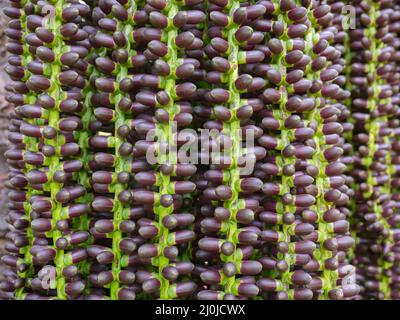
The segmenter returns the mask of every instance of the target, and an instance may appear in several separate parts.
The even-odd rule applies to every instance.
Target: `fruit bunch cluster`
[[[354,165],[353,177],[357,188],[355,196],[356,206],[355,215],[358,244],[355,253],[355,264],[360,267],[359,282],[363,289],[362,295],[366,298],[383,299],[399,297],[399,283],[396,274],[396,263],[400,257],[396,245],[400,235],[396,229],[400,221],[398,215],[399,199],[398,190],[399,182],[397,177],[398,173],[399,127],[400,77],[397,66],[400,56],[397,51],[400,45],[395,33],[400,32],[399,23],[400,16],[393,2],[380,2],[368,1],[361,2],[356,11],[357,19],[356,28],[349,33],[349,45],[354,54],[349,72],[352,89],[351,107],[354,125],[353,140],[355,151],[353,155]]]
[[[114,300],[161,299],[239,300],[399,299],[400,224],[400,153],[400,54],[396,53],[400,44],[400,17],[397,0],[353,0],[342,2],[330,0],[87,0],[11,0],[4,12],[10,19],[7,30],[9,59],[6,70],[13,81],[6,98],[13,106],[8,136],[10,144],[6,156],[9,167],[9,229],[3,261],[8,267],[0,284],[0,299],[110,299]]]

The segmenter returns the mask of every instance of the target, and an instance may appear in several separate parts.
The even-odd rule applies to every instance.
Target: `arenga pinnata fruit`
[[[155,299],[241,300],[398,299],[399,295],[399,144],[400,20],[397,0],[205,0],[88,0],[11,0],[4,12],[10,19],[7,28],[9,60],[5,70],[12,80],[6,99],[12,106],[8,136],[9,190],[7,252],[1,259],[7,267],[0,285],[2,299],[116,300]]]
[[[357,53],[352,58],[350,78],[352,85],[352,107],[355,124],[353,141],[355,148],[354,161],[355,167],[353,173],[357,188],[356,193],[357,208],[355,214],[358,221],[356,226],[358,231],[355,262],[359,270],[357,274],[359,283],[362,289],[361,294],[363,298],[384,299],[390,299],[391,270],[394,259],[393,247],[397,237],[395,231],[396,225],[392,222],[397,211],[397,204],[393,189],[396,184],[395,174],[396,170],[392,163],[395,158],[392,151],[398,132],[398,77],[395,61],[395,34],[391,27],[393,13],[393,1],[355,1],[357,18],[356,29],[350,31],[350,49]]]
[[[5,263],[14,269],[6,286],[8,292],[15,290],[15,297],[19,299],[73,299],[81,296],[86,286],[86,279],[76,277],[87,257],[85,245],[90,238],[85,226],[85,216],[89,209],[90,199],[87,160],[87,128],[90,109],[82,104],[86,83],[85,79],[88,66],[85,58],[91,48],[82,24],[91,11],[87,5],[74,1],[36,2],[16,1],[4,12],[13,19],[9,23],[11,39],[9,46],[10,55],[8,72],[14,81],[14,92],[8,97],[16,106],[12,115],[10,140],[14,145],[6,154],[10,167],[10,222],[14,227],[8,235],[8,250],[10,254],[4,257]]]

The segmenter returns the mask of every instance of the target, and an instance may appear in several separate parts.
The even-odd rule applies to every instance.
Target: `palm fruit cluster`
[[[189,100],[195,96],[197,87],[189,80],[196,77],[200,63],[195,52],[204,45],[196,32],[192,33],[189,27],[204,20],[205,14],[198,10],[185,11],[185,6],[149,1],[139,5],[133,1],[122,4],[110,2],[101,2],[94,12],[94,22],[99,28],[92,40],[101,49],[94,61],[98,73],[89,80],[94,83],[95,89],[92,99],[98,130],[89,140],[94,152],[92,163],[92,179],[95,196],[92,207],[96,213],[92,234],[98,243],[92,246],[94,254],[108,250],[111,260],[101,265],[112,264],[109,272],[109,280],[99,282],[100,287],[106,286],[111,280],[111,298],[133,298],[139,293],[166,299],[186,296],[192,293],[196,287],[194,283],[182,280],[193,270],[193,263],[180,259],[188,252],[187,244],[195,238],[194,232],[189,230],[195,220],[193,214],[185,209],[192,207],[190,194],[197,187],[188,179],[197,171],[194,165],[176,163],[177,154],[174,150],[174,122],[180,129],[191,125],[193,108]],[[147,151],[163,149],[168,150],[168,157],[160,159],[161,167],[152,167],[146,160]],[[156,142],[147,142],[146,137],[150,130],[156,130],[160,139]],[[117,296],[122,291],[129,292],[130,296]],[[186,16],[193,20],[192,25],[186,22]],[[108,243],[100,239],[111,237]]]
[[[396,278],[393,267],[396,260],[395,244],[398,240],[398,216],[396,216],[399,198],[396,192],[398,182],[396,177],[399,124],[399,77],[396,64],[399,56],[397,52],[399,44],[396,35],[399,29],[398,23],[399,15],[394,9],[394,1],[362,1],[357,4],[357,18],[356,28],[349,33],[350,48],[353,53],[351,60],[350,81],[352,85],[352,107],[354,123],[353,142],[355,147],[353,176],[357,186],[355,197],[357,209],[355,213],[357,236],[357,243],[354,260],[359,270],[357,274],[358,282],[362,289],[361,296],[370,299],[389,299],[397,295]]]
[[[277,88],[267,90],[275,90],[276,101],[266,101],[276,106],[272,111],[272,115],[263,119],[267,141],[266,147],[270,149],[271,136],[278,152],[272,159],[278,171],[273,173],[275,182],[264,184],[263,191],[269,196],[278,196],[275,205],[268,204],[268,209],[282,217],[280,229],[262,231],[267,242],[275,245],[277,262],[274,267],[280,274],[277,279],[263,279],[259,282],[268,291],[275,291],[278,299],[296,298],[301,299],[339,299],[353,296],[356,289],[352,284],[343,286],[339,283],[351,270],[344,260],[346,250],[354,244],[348,234],[349,224],[341,207],[347,203],[351,192],[345,183],[343,173],[346,167],[341,158],[343,151],[343,124],[349,112],[342,103],[349,93],[341,88],[339,74],[344,70],[340,50],[331,45],[338,31],[330,26],[333,16],[329,11],[329,5],[304,4],[300,7],[280,7],[281,12],[274,27],[282,25],[283,32],[275,31],[268,44],[272,54],[272,61],[281,72],[285,87],[279,81]],[[270,127],[271,119],[282,122],[279,127]],[[264,92],[264,96],[273,96]],[[272,213],[268,211],[268,219]],[[280,129],[278,135],[274,132]]]
[[[400,99],[399,46],[400,18],[397,0],[206,0],[97,0],[10,0],[4,12],[9,18],[7,29],[9,59],[5,69],[12,81],[6,99],[12,106],[8,131],[8,230],[3,261],[7,267],[0,282],[1,299],[113,300],[174,299],[222,300],[302,300],[399,299],[399,203],[399,109]]]
[[[11,267],[9,277],[14,281],[2,283],[5,291],[15,290],[15,297],[21,299],[57,297],[61,299],[72,299],[80,295],[85,288],[85,279],[80,279],[78,275],[83,270],[88,254],[80,245],[89,241],[90,235],[87,230],[86,214],[90,208],[89,171],[87,164],[88,116],[92,111],[82,104],[88,68],[88,64],[85,60],[91,47],[82,23],[90,13],[89,7],[76,1],[57,1],[53,3],[24,1],[16,1],[4,11],[11,19],[7,31],[10,40],[7,47],[10,54],[7,71],[14,82],[13,90],[7,98],[16,106],[12,112],[9,137],[11,145],[6,154],[10,168],[9,175],[9,223],[14,227],[8,234],[6,248],[11,254],[3,257],[3,262]],[[55,274],[51,282],[42,279],[51,273]]]

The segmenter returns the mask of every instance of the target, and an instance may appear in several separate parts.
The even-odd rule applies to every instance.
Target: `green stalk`
[[[377,30],[376,25],[376,21],[379,16],[379,3],[371,0],[368,2],[371,8],[369,14],[371,18],[371,24],[366,30],[366,35],[371,41],[371,46],[370,50],[372,54],[372,58],[367,65],[367,70],[374,80],[372,85],[373,91],[373,96],[368,99],[368,109],[371,113],[376,111],[380,102],[379,95],[380,91],[379,86],[384,84],[384,80],[380,79],[377,70],[380,64],[378,60],[379,51],[384,47],[384,43],[375,37]],[[362,159],[367,169],[368,175],[367,182],[370,190],[363,195],[366,199],[370,198],[374,189],[377,184],[370,166],[373,164],[374,154],[377,150],[376,139],[379,133],[380,123],[388,123],[388,118],[386,114],[375,118],[369,117],[367,120],[366,127],[369,132],[368,148],[369,152],[367,158]],[[378,262],[380,269],[380,291],[384,293],[386,299],[390,299],[390,279],[384,272],[392,267],[392,263],[385,261],[384,257],[380,257]],[[376,213],[378,217],[377,221],[383,224],[384,228],[390,232],[389,238],[379,240],[384,247],[385,242],[393,243],[391,228],[388,222],[382,215],[382,208],[376,199],[371,199],[373,202],[371,211]],[[384,194],[391,194],[391,178],[379,189]],[[389,169],[391,164],[390,153],[386,155],[386,164]],[[384,139],[385,144],[390,144],[389,136],[385,136]],[[390,171],[387,176],[391,177]]]
[[[178,35],[178,30],[171,22],[166,30],[165,36],[168,48],[168,53],[165,59],[169,66],[171,71],[169,76],[165,77],[165,86],[164,90],[171,96],[168,104],[165,108],[169,115],[170,121],[167,123],[161,123],[157,124],[157,130],[160,134],[160,141],[167,142],[170,148],[170,152],[167,159],[163,157],[159,163],[167,163],[174,166],[177,162],[177,157],[174,146],[173,129],[173,120],[175,116],[179,111],[179,108],[175,102],[176,98],[175,92],[176,82],[175,71],[178,66],[178,51],[175,43],[175,39]],[[173,205],[166,208],[160,205],[156,200],[154,210],[155,214],[158,219],[159,236],[158,241],[160,255],[157,262],[158,266],[158,278],[160,282],[160,299],[166,300],[173,298],[173,287],[170,287],[169,281],[162,276],[162,270],[169,265],[169,259],[163,255],[164,249],[170,245],[169,237],[169,230],[163,226],[162,222],[164,217],[173,213]],[[159,172],[157,179],[159,187],[159,196],[171,194],[170,186],[171,184],[170,176]],[[169,21],[172,21],[175,15],[179,12],[179,8],[175,1],[168,1],[165,11]]]
[[[243,204],[239,197],[240,187],[240,169],[237,162],[238,157],[242,149],[240,131],[240,121],[235,118],[232,121],[224,123],[223,127],[225,132],[231,136],[232,146],[230,156],[232,162],[230,168],[224,172],[224,184],[231,186],[232,190],[232,197],[228,200],[224,202],[224,207],[230,211],[231,215],[230,219],[225,223],[226,241],[233,243],[235,246],[235,254],[228,256],[221,255],[221,260],[226,263],[230,262],[234,264],[237,270],[240,270],[241,262],[241,256],[237,248],[238,242],[237,237],[239,232],[237,223],[235,218],[238,211],[242,208]],[[238,29],[237,25],[233,23],[226,26],[227,40],[230,45],[230,53],[228,58],[231,68],[227,77],[227,82],[230,94],[230,99],[228,107],[233,111],[232,114],[241,106],[241,97],[239,91],[236,89],[235,82],[238,78],[239,52],[239,47],[235,37],[235,34]],[[221,273],[221,282],[224,292],[237,295],[237,280],[235,276],[228,277],[223,273]],[[240,7],[240,1],[231,0],[226,7],[230,11],[228,16],[232,17],[236,9]]]
[[[93,117],[93,109],[90,101],[94,92],[87,80],[83,93],[84,100],[83,104],[83,110],[79,113],[83,126],[83,131],[78,133],[78,141],[81,151],[79,158],[83,163],[83,170],[77,173],[78,177],[77,181],[87,190],[91,190],[90,179],[90,170],[88,164],[91,158],[91,154],[89,146],[89,125]],[[88,215],[84,214],[73,221],[77,230],[82,230],[89,231],[89,224],[90,220]],[[89,263],[85,260],[77,264],[82,275],[86,278],[89,274]],[[86,192],[82,199],[82,204],[87,204],[92,203],[94,196],[92,192]],[[93,65],[89,65],[87,72],[87,75],[96,74],[96,70]],[[87,242],[93,241],[93,239],[89,239]]]
[[[349,29],[345,30],[346,32],[344,40],[345,56],[345,72],[346,82],[345,87],[347,91],[351,93],[353,88],[351,81],[351,66],[353,55],[351,48],[350,41],[350,25]],[[352,214],[353,215],[349,218],[351,227],[350,231],[353,238],[355,239],[356,245],[358,240],[357,231],[352,228],[357,224],[354,217],[354,213],[356,210],[356,202],[354,198],[351,198],[349,204],[349,208]],[[350,116],[348,120],[354,127],[355,121],[352,115],[352,98],[350,94],[350,97],[343,102],[350,112]],[[354,148],[352,143],[353,139],[353,132],[349,131],[344,133],[344,138],[352,147],[350,155],[353,156],[354,154]],[[350,262],[353,260],[355,255],[354,251],[355,247],[348,249],[347,255]],[[347,172],[350,176],[354,168],[354,164],[349,164]],[[357,186],[355,182],[354,182],[350,185],[353,190],[357,190]],[[351,0],[349,0],[345,3],[351,3]]]
[[[323,125],[323,120],[319,113],[319,109],[322,97],[320,90],[316,94],[311,94],[316,100],[317,105],[313,110],[308,113],[307,121],[317,120],[318,124],[318,128],[315,134],[314,139],[316,145],[315,152],[312,159],[312,163],[319,169],[318,175],[315,179],[315,183],[317,187],[318,191],[315,204],[311,209],[318,213],[318,227],[319,237],[318,241],[319,245],[314,253],[315,257],[321,264],[322,278],[323,282],[321,300],[329,300],[328,292],[337,287],[336,282],[338,278],[338,271],[326,269],[324,265],[325,260],[333,257],[335,253],[324,248],[323,244],[326,240],[335,236],[335,233],[329,228],[329,224],[324,221],[323,217],[324,213],[330,209],[335,208],[335,204],[325,201],[324,196],[326,190],[330,188],[329,182],[329,178],[325,173],[325,169],[329,163],[324,157],[324,150],[331,146],[325,144],[325,136],[322,131]],[[317,56],[312,49],[313,45],[319,41],[318,28],[318,24],[310,9],[308,15],[312,25],[306,36],[306,51],[312,58]],[[306,71],[307,77],[311,80],[315,80],[320,79],[320,71],[315,72],[311,70],[311,65],[309,64]],[[327,100],[328,104],[331,102]]]
[[[30,227],[31,220],[30,215],[31,210],[30,199],[32,195],[35,191],[27,183],[26,190],[26,200],[24,203],[24,207],[25,217],[29,223],[27,230],[28,245],[20,250],[24,258],[20,260],[29,266],[28,270],[22,273],[19,273],[19,276],[27,280],[32,277],[33,273],[32,258],[30,251],[29,251],[33,243],[33,237],[32,230]],[[21,30],[23,30],[23,35],[21,41],[23,46],[24,53],[21,55],[22,61],[21,65],[25,67],[33,60],[32,54],[31,54],[25,41],[25,38],[28,34],[26,16],[24,10],[21,10],[21,15],[20,19],[21,23]],[[38,151],[38,146],[37,139],[33,137],[24,136],[24,142],[26,146],[26,150]],[[25,103],[35,103],[36,99],[36,94],[30,90],[25,96]],[[24,286],[16,291],[16,298],[19,300],[23,299],[24,295]],[[34,166],[26,163],[26,169],[22,171],[25,174],[34,168]],[[31,74],[28,69],[25,69],[25,79],[28,79]],[[21,3],[22,9],[30,0],[26,0]],[[34,124],[36,119],[26,119],[27,122]]]
[[[122,233],[119,229],[120,223],[124,220],[123,217],[124,204],[119,201],[118,196],[121,192],[127,189],[128,185],[119,183],[117,178],[114,187],[114,202],[113,219],[115,230],[112,234],[112,250],[114,254],[114,259],[112,263],[113,282],[111,283],[110,290],[110,294],[111,300],[118,300],[118,293],[120,286],[118,279],[119,272],[121,271],[121,259],[122,255],[119,248],[119,244],[123,237]],[[126,123],[126,118],[125,113],[117,107],[118,103],[124,96],[117,88],[111,96],[111,101],[115,106],[116,119],[115,126],[115,157],[116,161],[115,168],[116,177],[120,173],[125,171],[126,163],[126,159],[121,157],[118,151],[120,147],[125,141],[118,134],[118,128]],[[126,21],[118,21],[118,30],[120,30],[127,35],[132,33],[133,29],[133,15],[136,9],[136,4],[134,0],[131,0],[126,3],[125,7],[129,7],[128,12],[129,19]],[[128,63],[123,64],[117,64],[116,71],[116,82],[118,83],[128,76]],[[126,47],[127,51],[131,53],[131,44],[128,39]]]
[[[285,80],[287,72],[286,63],[284,60],[288,50],[288,41],[289,39],[285,31],[279,38],[282,44],[283,50],[280,55],[273,58],[273,66],[282,74],[282,82],[279,88],[281,94],[281,98],[279,102],[279,109],[275,109],[273,112],[276,119],[280,119],[280,124],[282,128],[279,142],[281,145],[281,149],[290,144],[292,140],[291,130],[284,129],[284,121],[292,114],[285,108],[288,98],[287,84]],[[292,263],[288,255],[284,253],[278,253],[277,258],[285,260],[289,267],[281,275],[282,286],[280,289],[290,292],[290,276],[291,272],[290,267]],[[293,176],[287,176],[282,174],[281,179],[281,188],[280,195],[289,194],[291,193],[291,189],[294,185]],[[283,213],[295,213],[296,209],[294,204],[282,204],[282,203],[277,206],[277,214],[281,215],[279,221],[282,221]],[[289,231],[290,225],[283,224],[273,228],[282,233],[283,237],[282,241],[290,243],[291,237]],[[279,1],[274,0],[273,2],[278,9],[277,16],[277,21],[282,22],[286,30],[289,23],[290,23],[285,13],[279,11]],[[296,160],[293,156],[289,157],[278,156],[277,159],[280,168],[290,164],[294,165]],[[279,272],[276,271],[274,277],[279,276]],[[289,299],[293,299],[290,294],[289,295]]]
[[[51,73],[50,75],[51,87],[48,94],[55,100],[55,107],[49,111],[49,116],[48,121],[50,126],[58,129],[58,125],[60,118],[60,113],[58,109],[60,103],[63,99],[63,93],[61,84],[58,79],[58,77],[61,72],[61,62],[57,59],[51,64]],[[55,228],[56,222],[62,219],[61,214],[62,204],[55,201],[56,194],[61,190],[62,184],[51,179],[50,188],[51,199],[54,200],[54,207],[52,211],[52,221],[53,229],[52,234],[54,246],[58,238],[62,237],[63,233]],[[67,297],[64,289],[65,285],[65,278],[61,275],[64,268],[64,250],[56,249],[56,256],[55,258],[57,295],[58,299],[65,300]],[[62,18],[61,16],[64,5],[64,0],[53,0],[52,3],[56,10],[54,18],[47,21],[46,20],[47,28],[56,32],[60,29],[63,24]],[[62,55],[65,44],[61,36],[56,34],[53,42],[51,46],[55,56],[57,58]],[[52,179],[55,172],[60,170],[62,165],[60,161],[60,157],[57,154],[49,158],[49,178]],[[56,147],[63,144],[64,136],[57,134],[56,139],[45,139],[46,144]]]

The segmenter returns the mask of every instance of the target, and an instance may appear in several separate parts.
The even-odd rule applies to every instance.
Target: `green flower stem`
[[[167,123],[157,123],[157,132],[160,134],[159,139],[160,142],[168,142],[170,152],[167,159],[160,157],[159,164],[167,163],[174,166],[177,162],[177,155],[174,147],[173,126],[173,120],[175,115],[180,112],[176,103],[176,98],[175,94],[170,94],[175,92],[176,82],[175,71],[178,66],[178,50],[175,44],[175,39],[178,35],[178,30],[171,22],[166,29],[164,34],[168,49],[168,53],[165,59],[170,68],[170,75],[165,78],[165,86],[164,90],[171,96],[168,104],[165,108],[169,115],[170,121]],[[164,249],[169,246],[169,230],[165,228],[162,222],[164,217],[173,213],[173,205],[166,208],[156,202],[154,206],[154,211],[158,221],[159,234],[158,236],[159,254],[157,263],[158,267],[158,279],[160,282],[160,299],[165,300],[173,298],[174,296],[170,289],[170,282],[162,276],[162,270],[170,263],[168,258],[163,255]],[[159,196],[171,194],[170,189],[171,181],[169,176],[159,172],[158,176],[159,186]],[[166,6],[165,11],[169,21],[172,21],[175,15],[179,12],[179,8],[175,1],[170,0]]]
[[[93,118],[93,108],[90,101],[94,91],[91,87],[89,82],[87,80],[83,93],[84,100],[83,103],[83,110],[79,113],[83,126],[83,131],[79,133],[78,140],[81,152],[78,159],[83,162],[83,168],[78,174],[78,183],[85,187],[86,193],[81,199],[83,204],[89,204],[93,201],[94,195],[87,190],[91,190],[90,179],[90,170],[88,164],[91,158],[89,147],[89,136],[90,134],[89,125]],[[89,225],[90,219],[87,213],[74,219],[73,223],[75,224],[76,230],[82,230],[89,231]],[[90,274],[89,270],[90,266],[88,262],[85,260],[77,264],[81,274],[86,277]],[[87,72],[88,76],[97,72],[93,65],[89,65]],[[87,242],[88,243],[93,241],[92,235]]]
[[[351,66],[353,57],[353,53],[351,49],[350,40],[350,27],[346,30],[343,46],[344,44],[345,52],[344,58],[345,60],[345,72],[346,82],[345,87],[347,91],[351,93],[353,88],[351,81]],[[358,238],[356,232],[353,228],[356,224],[354,213],[356,210],[356,202],[353,196],[349,201],[349,205],[348,206],[352,215],[349,220],[351,227],[350,231],[352,236],[355,240],[357,245]],[[350,112],[349,120],[346,120],[354,126],[356,122],[352,116],[352,100],[351,95],[344,101],[345,105]],[[353,138],[353,131],[351,130],[344,133],[344,137],[351,147],[350,155],[354,155]],[[354,250],[355,246],[351,247],[353,248],[348,249],[347,254],[349,261],[353,261],[355,254]],[[347,171],[350,176],[354,169],[354,165],[350,163],[347,167]],[[350,187],[354,190],[358,189],[354,180]],[[347,0],[346,4],[351,4],[351,0]]]
[[[324,196],[325,192],[330,189],[329,180],[325,173],[326,168],[329,163],[324,156],[324,152],[330,145],[326,146],[325,140],[325,136],[322,130],[324,122],[319,113],[319,109],[321,102],[322,96],[320,91],[312,95],[316,100],[317,105],[313,110],[308,113],[308,121],[318,121],[318,128],[315,134],[314,139],[316,147],[312,160],[312,164],[316,166],[319,170],[315,182],[318,192],[315,205],[312,207],[318,215],[318,227],[319,237],[318,241],[319,245],[314,254],[315,258],[320,262],[322,274],[321,277],[323,281],[321,300],[329,300],[328,292],[337,287],[336,283],[338,278],[338,271],[326,269],[324,265],[325,260],[333,257],[335,253],[324,248],[323,244],[327,239],[335,237],[335,233],[331,231],[328,224],[323,220],[323,216],[326,211],[335,207],[332,203],[325,201]],[[318,24],[315,19],[311,10],[307,11],[312,25],[306,36],[306,51],[312,58],[317,56],[313,52],[312,47],[319,41],[318,28]],[[307,76],[311,81],[320,79],[320,71],[312,71],[309,64],[306,71]]]
[[[110,290],[110,296],[111,300],[118,300],[118,293],[120,286],[118,279],[118,275],[121,270],[121,260],[122,254],[119,248],[119,244],[123,236],[122,232],[119,230],[119,226],[123,219],[124,204],[119,201],[118,196],[121,192],[127,189],[127,185],[116,182],[114,186],[114,212],[113,219],[115,230],[112,234],[112,250],[114,254],[114,259],[112,263],[113,282],[111,283]],[[116,119],[115,126],[115,159],[116,157],[115,171],[116,175],[125,171],[126,159],[121,157],[118,151],[120,147],[125,141],[117,133],[119,127],[125,124],[126,120],[126,116],[124,112],[117,107],[119,101],[124,97],[123,93],[117,91],[111,95],[111,101],[115,106]],[[126,21],[118,21],[118,29],[125,34],[131,34],[133,30],[133,15],[136,10],[136,4],[134,0],[130,0],[125,4],[125,8],[128,8],[128,15],[130,18]],[[116,81],[118,83],[128,76],[128,64],[117,64]],[[126,46],[126,49],[130,54],[131,50],[131,44],[128,39]]]
[[[275,119],[280,119],[280,124],[282,128],[279,140],[283,148],[284,147],[291,144],[293,137],[289,128],[289,130],[284,127],[284,121],[292,115],[285,107],[288,100],[288,93],[286,79],[287,70],[286,63],[284,59],[288,51],[289,38],[286,32],[284,32],[279,38],[281,41],[283,50],[278,56],[274,57],[273,65],[282,74],[282,82],[279,89],[281,96],[279,103],[279,109],[273,110]],[[289,292],[290,286],[291,265],[293,264],[290,256],[284,253],[278,253],[277,258],[284,260],[288,264],[288,268],[280,276],[282,285],[279,291],[285,291]],[[282,174],[281,179],[281,186],[280,197],[286,194],[290,194],[294,185],[293,176],[287,176]],[[282,22],[286,31],[290,22],[285,13],[280,11],[279,6],[279,1],[275,0],[273,2],[278,9],[277,16],[277,21]],[[283,224],[278,226],[274,229],[283,233],[284,242],[291,243],[291,236],[289,232],[290,225]],[[277,213],[281,215],[280,222],[285,213],[295,213],[296,209],[295,205],[291,204],[286,205],[282,204],[278,208]],[[287,165],[294,165],[296,161],[295,156],[287,157],[279,156],[278,159],[280,169]],[[279,275],[279,273],[275,271],[275,277]],[[294,298],[289,295],[289,300]]]
[[[224,123],[224,131],[229,134],[232,142],[232,146],[230,155],[232,162],[230,167],[224,174],[224,183],[232,187],[232,197],[228,201],[224,201],[224,207],[230,210],[231,218],[227,223],[226,240],[234,244],[236,250],[238,243],[237,239],[238,229],[236,218],[236,213],[240,210],[243,205],[239,198],[240,182],[240,169],[237,162],[238,157],[242,149],[240,133],[240,121],[235,119],[230,122]],[[230,92],[230,99],[229,106],[231,110],[235,110],[241,106],[241,96],[235,86],[235,82],[238,77],[238,58],[239,48],[235,37],[235,33],[238,29],[238,25],[231,24],[226,27],[227,39],[230,45],[230,53],[228,60],[231,65],[231,70],[229,71],[227,84]],[[221,276],[221,282],[224,288],[222,291],[226,293],[232,293],[236,295],[236,286],[237,281],[235,276],[229,277],[223,274]],[[225,262],[232,262],[240,271],[241,257],[237,253],[230,256],[221,255],[221,260]],[[232,17],[235,10],[240,7],[240,1],[230,0],[226,7],[229,11],[229,16]]]
[[[60,118],[60,113],[58,109],[60,103],[63,99],[63,93],[61,84],[58,79],[58,77],[61,72],[61,63],[57,58],[51,65],[51,71],[50,80],[52,85],[48,94],[55,100],[55,108],[49,110],[48,122],[51,127],[58,129],[58,125]],[[63,300],[67,299],[64,287],[65,287],[65,278],[61,275],[64,268],[64,250],[56,249],[55,265],[57,274],[56,276],[57,298]],[[63,24],[61,13],[64,7],[65,1],[63,0],[53,0],[51,1],[55,8],[55,16],[46,21],[48,29],[55,31],[59,30]],[[54,246],[58,238],[62,237],[63,233],[55,228],[57,221],[61,220],[61,216],[62,204],[54,201],[54,208],[52,212],[52,222],[54,230],[52,232]],[[56,58],[60,57],[62,55],[65,44],[62,38],[59,34],[56,34],[54,40],[50,45]],[[60,157],[56,155],[50,158],[49,172],[49,176],[52,180],[55,172],[61,169]],[[61,190],[62,184],[55,181],[51,180],[50,185],[50,189],[51,199],[55,199],[56,194]],[[59,133],[55,139],[46,139],[44,143],[56,147],[62,144],[64,137]]]
[[[380,102],[384,102],[379,99],[380,90],[380,86],[384,84],[384,80],[380,79],[377,70],[380,64],[378,60],[379,51],[385,46],[376,36],[377,29],[376,25],[376,21],[379,16],[379,2],[369,0],[370,10],[369,15],[371,19],[371,25],[365,30],[365,34],[371,41],[371,46],[370,50],[372,54],[372,58],[367,65],[367,72],[371,75],[374,80],[372,85],[373,91],[373,96],[369,98],[367,107],[371,113],[376,111]],[[374,154],[377,150],[376,138],[379,134],[380,124],[388,122],[388,117],[385,115],[375,118],[369,117],[367,121],[366,126],[369,135],[368,146],[369,153],[367,158],[362,159],[367,169],[368,174],[367,183],[370,188],[364,195],[366,199],[370,198],[377,184],[373,174],[373,170],[370,168],[374,160]],[[385,261],[384,257],[380,257],[378,262],[381,272],[379,277],[380,283],[380,291],[384,293],[386,299],[390,299],[390,288],[389,286],[390,280],[385,271],[391,268],[391,263]],[[376,212],[378,219],[376,220],[383,224],[385,228],[390,233],[388,239],[381,239],[380,242],[384,246],[388,243],[393,243],[391,228],[387,221],[382,215],[382,207],[376,199],[371,198],[372,204],[372,212]],[[391,179],[388,180],[379,190],[384,194],[391,194]],[[388,170],[391,164],[390,153],[386,155],[386,163]],[[384,139],[384,144],[391,144],[387,135]],[[390,171],[388,175],[390,178]]]
[[[33,243],[33,234],[30,225],[31,221],[30,214],[31,210],[30,199],[34,191],[27,183],[26,190],[26,200],[24,203],[24,207],[25,217],[29,223],[27,230],[28,245],[21,249],[21,253],[23,256],[22,262],[28,265],[29,269],[23,273],[19,273],[19,276],[27,280],[31,278],[33,273],[32,258],[30,251],[29,251]],[[21,23],[21,30],[23,31],[23,35],[21,41],[23,45],[22,63],[20,64],[24,67],[26,67],[33,58],[24,39],[29,33],[27,30],[27,17],[23,9],[21,11],[21,15],[20,19]],[[25,149],[34,151],[38,151],[38,143],[37,138],[25,136],[23,140],[26,146]],[[25,96],[25,103],[34,103],[36,100],[36,94],[30,90]],[[16,298],[19,300],[24,298],[24,286],[16,291]],[[26,164],[26,169],[23,170],[25,174],[35,167],[32,165]],[[29,78],[30,74],[29,70],[25,69],[25,79]],[[21,2],[21,8],[31,1],[26,0]],[[28,122],[34,124],[36,119],[24,119]]]

